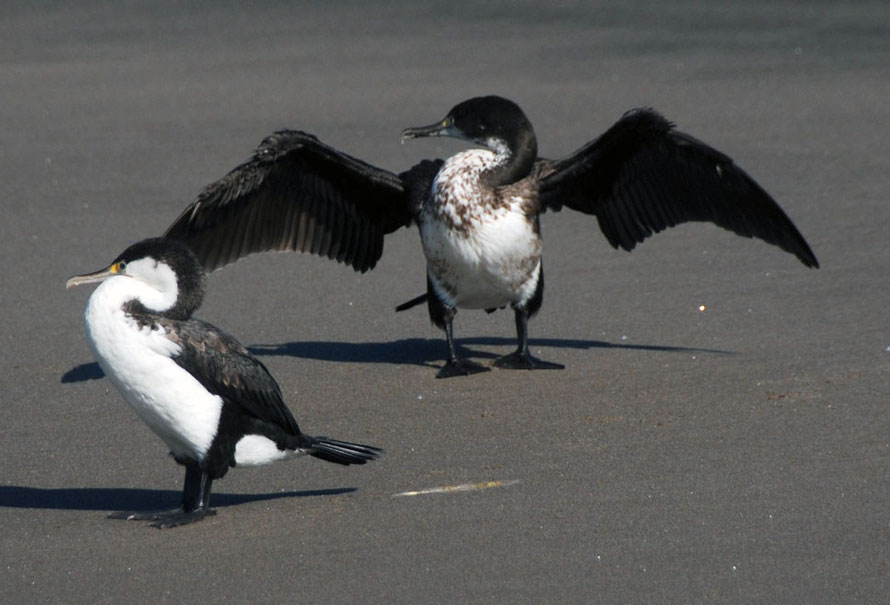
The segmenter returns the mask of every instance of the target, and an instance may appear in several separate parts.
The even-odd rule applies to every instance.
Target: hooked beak
[[[402,132],[401,139],[402,143],[410,139],[435,136],[438,137],[444,136],[457,137],[461,137],[461,133],[453,127],[453,120],[450,118],[446,118],[438,122],[428,126],[407,128]]]
[[[66,281],[66,289],[85,284],[100,282],[110,277],[120,274],[120,263],[115,263],[110,266],[101,270],[91,273],[73,276]]]

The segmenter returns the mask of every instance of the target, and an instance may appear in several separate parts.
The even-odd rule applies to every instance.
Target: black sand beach
[[[52,3],[35,9],[18,2],[0,9],[0,155],[2,351],[0,355],[0,584],[4,603],[223,602],[369,603],[670,602],[878,603],[890,594],[890,246],[888,238],[890,163],[890,11],[884,2],[555,4],[393,3],[377,9],[361,3]],[[601,133],[631,107],[654,106],[682,129],[731,156],[777,199],[810,243],[823,267],[812,271],[776,248],[704,224],[684,225],[653,237],[630,254],[610,248],[592,218],[566,211],[542,216],[547,275],[544,306],[529,328],[534,353],[567,366],[559,372],[494,371],[463,379],[435,380],[446,346],[422,308],[396,315],[394,306],[424,291],[425,270],[416,229],[391,235],[378,268],[364,275],[314,257],[292,254],[253,256],[212,274],[201,316],[235,335],[270,368],[303,430],[384,447],[384,458],[364,467],[343,468],[310,459],[256,469],[236,469],[215,485],[216,516],[195,525],[166,531],[105,518],[115,510],[176,506],[183,476],[156,437],[138,421],[92,358],[82,323],[89,288],[65,291],[67,276],[103,267],[130,243],[161,233],[202,188],[245,159],[264,136],[280,128],[299,128],[356,157],[394,171],[465,147],[443,138],[399,144],[401,128],[433,122],[461,99],[496,93],[519,102],[536,128],[542,156],[562,157]],[[514,348],[513,313],[462,312],[454,325],[463,353],[484,364]],[[475,489],[398,495],[466,483]]]

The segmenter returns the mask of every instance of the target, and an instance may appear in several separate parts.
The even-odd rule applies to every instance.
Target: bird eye
[[[116,272],[120,273],[124,271],[127,265],[128,264],[124,261],[119,261],[116,268]]]

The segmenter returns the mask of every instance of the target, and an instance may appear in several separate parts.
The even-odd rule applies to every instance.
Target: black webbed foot
[[[125,520],[130,521],[151,521],[150,526],[163,529],[186,525],[200,521],[207,517],[212,516],[216,514],[216,509],[201,508],[186,512],[182,507],[164,511],[125,511],[117,512],[107,515],[109,519]]]
[[[188,460],[178,460],[186,469],[183,491],[182,505],[176,509],[161,511],[127,511],[112,513],[107,517],[111,519],[151,521],[150,526],[161,529],[175,527],[194,523],[216,514],[214,509],[209,508],[209,501],[213,480],[207,472],[203,471],[197,462]]]
[[[469,360],[463,359],[452,359],[447,362],[439,371],[436,376],[438,378],[447,378],[457,376],[466,376],[482,372],[490,371],[490,368]]]
[[[541,360],[536,358],[527,353],[521,353],[516,351],[498,359],[494,363],[495,366],[502,369],[523,370],[542,370],[563,369],[566,367],[562,364]]]

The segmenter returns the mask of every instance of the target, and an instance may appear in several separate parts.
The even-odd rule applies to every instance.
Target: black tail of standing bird
[[[337,440],[324,437],[309,437],[308,454],[325,461],[343,465],[361,465],[378,457],[382,451],[381,449],[371,446]]]

